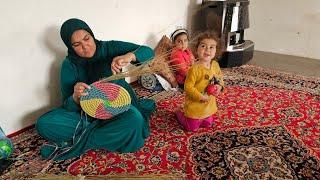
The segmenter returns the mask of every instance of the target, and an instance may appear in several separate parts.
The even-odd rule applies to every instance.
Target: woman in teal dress
[[[102,41],[96,40],[93,33],[90,28],[84,21],[77,19],[69,19],[63,23],[60,32],[61,37],[68,49],[68,54],[62,63],[60,76],[61,80],[61,89],[63,101],[62,106],[46,113],[39,118],[36,123],[36,128],[39,134],[49,142],[41,147],[41,154],[43,158],[52,158],[56,160],[68,159],[79,156],[90,149],[105,149],[112,152],[135,152],[144,145],[145,138],[149,136],[150,132],[149,127],[149,121],[151,113],[155,110],[155,104],[153,100],[145,99],[138,99],[130,85],[124,79],[113,81],[115,83],[125,88],[131,95],[132,102],[129,110],[108,120],[100,120],[89,117],[82,111],[79,102],[81,96],[86,95],[84,91],[92,83],[104,77],[107,77],[120,72],[122,67],[130,63],[134,64],[144,62],[153,58],[154,54],[151,48],[121,41]]]

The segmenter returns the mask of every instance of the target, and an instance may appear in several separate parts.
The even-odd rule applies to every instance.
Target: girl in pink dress
[[[194,62],[194,57],[192,53],[192,52],[188,46],[189,39],[187,30],[185,29],[177,29],[172,33],[171,38],[172,41],[174,46],[172,50],[170,58],[170,63],[174,70],[175,68],[175,76],[177,81],[180,88],[183,88],[186,75],[189,69]]]

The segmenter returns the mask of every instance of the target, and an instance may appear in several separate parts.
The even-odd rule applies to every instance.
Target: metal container
[[[244,40],[244,31],[249,28],[249,0],[203,0],[201,6],[199,14],[197,18],[197,27],[196,31],[207,31],[205,30],[215,31],[219,35],[221,40],[222,54],[219,61],[221,67],[230,67],[239,66],[244,64],[253,58],[254,44],[251,40]]]

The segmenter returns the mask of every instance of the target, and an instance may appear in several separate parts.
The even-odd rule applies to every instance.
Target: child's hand
[[[203,102],[208,102],[210,99],[208,95],[202,95],[200,101]]]
[[[196,60],[194,56],[192,56],[191,59],[191,64],[193,65],[194,64]]]
[[[222,90],[222,86],[217,84],[216,86],[217,86],[216,96],[220,94],[221,94]]]

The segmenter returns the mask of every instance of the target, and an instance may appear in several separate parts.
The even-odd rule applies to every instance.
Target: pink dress
[[[174,66],[175,70],[176,68],[175,75],[176,79],[178,83],[178,84],[183,85],[186,77],[186,75],[193,62],[194,57],[191,50],[188,48],[185,50],[184,51],[176,48],[172,50],[170,58],[170,62],[171,66]]]

